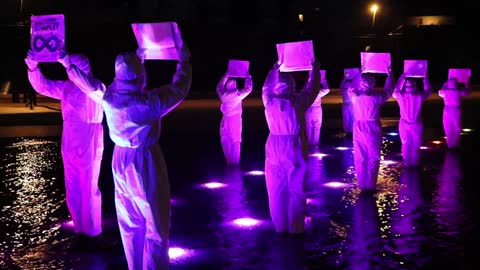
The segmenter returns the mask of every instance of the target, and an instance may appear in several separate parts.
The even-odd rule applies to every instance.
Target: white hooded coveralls
[[[309,145],[318,145],[320,140],[321,129],[323,117],[322,106],[322,98],[330,92],[330,89],[327,82],[325,78],[321,78],[322,82],[321,83],[321,88],[316,97],[313,103],[307,110],[305,114],[306,120],[306,128],[307,140]]]
[[[236,165],[240,163],[240,159],[242,135],[242,101],[252,92],[252,81],[251,77],[245,78],[245,85],[243,89],[227,90],[225,84],[229,78],[225,75],[218,84],[216,90],[218,95],[221,100],[221,104],[220,109],[223,114],[220,125],[220,134],[222,147],[227,164]]]
[[[300,233],[304,232],[304,223],[306,207],[306,198],[304,191],[307,163],[307,144],[305,136],[305,112],[312,104],[320,88],[320,73],[317,67],[310,72],[308,83],[301,92],[295,94],[295,85],[283,82],[279,75],[278,69],[274,69],[269,72],[263,87],[262,97],[264,105],[267,124],[270,132],[265,147],[266,154],[265,169],[266,184],[269,198],[270,213],[276,232]],[[280,87],[286,90],[280,91]]]
[[[145,78],[145,71],[139,58],[134,53],[128,56],[118,55],[116,63],[116,77],[112,84],[105,90],[104,86],[92,84],[89,79],[71,68],[69,74],[76,77],[76,82],[95,99],[101,102],[104,108],[111,138],[115,144],[112,162],[112,169],[115,185],[115,201],[119,228],[129,269],[133,270],[142,269],[168,269],[169,262],[168,255],[168,244],[170,221],[170,194],[167,167],[159,143],[161,128],[161,118],[181,103],[186,97],[191,86],[192,72],[191,64],[183,62],[178,62],[172,83],[152,90],[144,90]]]
[[[102,123],[103,117],[103,110],[100,104],[96,103],[85,94],[70,80],[50,80],[45,78],[39,68],[28,72],[28,78],[34,90],[43,95],[60,100],[63,123],[61,150],[64,168],[67,206],[73,221],[75,232],[93,236],[99,235],[102,231],[102,209],[101,194],[98,183],[104,146],[104,136]],[[90,74],[90,67],[88,58],[79,54],[70,56],[71,62],[86,74]]]
[[[354,89],[350,89],[349,92],[352,103],[354,115],[353,139],[354,151],[354,163],[357,180],[360,190],[368,189],[375,190],[378,176],[381,150],[382,134],[382,129],[380,119],[380,114],[381,106],[391,97],[393,90],[393,79],[390,74],[386,80],[384,89],[372,89],[364,90]]]

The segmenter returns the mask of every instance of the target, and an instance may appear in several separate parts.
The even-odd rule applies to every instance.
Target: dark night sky
[[[322,63],[339,74],[342,67],[355,64],[359,52],[365,47],[364,41],[355,39],[356,44],[351,44],[353,36],[373,31],[371,25],[372,16],[367,9],[372,1],[358,0],[336,0],[332,1],[304,0],[291,1],[283,0],[249,0],[237,1],[215,0],[86,0],[80,1],[50,0],[46,1],[32,0],[0,0],[0,31],[5,31],[4,36],[20,30],[11,31],[16,22],[34,15],[63,13],[66,17],[68,42],[67,50],[83,51],[93,57],[93,69],[101,79],[110,80],[113,75],[111,65],[118,50],[133,49],[136,44],[129,28],[130,22],[175,20],[182,26],[182,33],[190,46],[198,67],[205,64],[204,68],[196,69],[196,78],[201,78],[206,80],[205,85],[214,86],[228,58],[245,58],[254,60],[253,71],[258,73],[261,78],[275,57],[274,44],[282,41],[306,39],[312,39],[316,42]],[[380,8],[376,18],[375,31],[385,34],[403,24],[406,16],[433,15],[447,15],[456,17],[456,30],[463,34],[459,36],[433,39],[425,38],[411,42],[414,46],[400,49],[398,57],[405,57],[417,54],[422,58],[424,53],[435,59],[445,58],[442,53],[448,52],[445,64],[437,64],[441,71],[452,62],[471,65],[475,69],[480,61],[476,51],[477,45],[473,40],[478,32],[477,14],[472,17],[473,4],[465,0],[451,2],[424,0],[377,0]],[[3,61],[0,71],[0,80],[7,75],[2,75],[2,70],[20,70],[24,69],[23,57],[28,47],[28,29],[23,27],[24,36],[11,42],[13,53],[6,56],[7,61]],[[303,26],[298,26],[297,17],[300,12],[304,14],[305,21]],[[429,54],[432,49],[437,49],[438,55]],[[460,50],[464,55],[455,56]],[[20,15],[20,3],[24,4]],[[196,79],[194,85],[200,81]]]

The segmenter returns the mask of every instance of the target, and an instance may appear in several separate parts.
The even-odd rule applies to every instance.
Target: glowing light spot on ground
[[[216,182],[211,182],[203,184],[203,187],[210,189],[215,189],[225,187],[226,185],[222,183]]]
[[[349,148],[347,147],[339,146],[341,147],[337,147],[334,149],[341,150],[343,151],[344,150],[349,150]]]
[[[246,175],[255,176],[260,176],[265,174],[264,171],[257,170],[253,170],[245,173]]]
[[[251,227],[259,224],[259,220],[258,220],[251,218],[238,218],[233,221],[234,224],[241,227]]]
[[[314,157],[318,158],[316,159],[321,159],[326,156],[327,156],[327,154],[321,153],[311,153],[313,154],[309,154],[309,156]]]
[[[342,188],[348,186],[348,184],[340,182],[335,182],[335,181],[333,182],[329,182],[324,184],[324,186],[334,188]]]

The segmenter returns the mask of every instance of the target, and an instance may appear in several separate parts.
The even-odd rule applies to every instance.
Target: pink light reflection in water
[[[222,188],[226,186],[225,184],[217,182],[208,182],[210,183],[206,183],[201,186],[209,189],[213,189]]]
[[[260,176],[265,174],[264,171],[256,170],[251,170],[253,171],[246,172],[245,175],[256,176]]]
[[[346,187],[349,185],[347,184],[342,182],[338,182],[334,181],[333,182],[329,182],[324,184],[324,186],[334,188],[341,188]],[[307,202],[308,204],[308,201]]]
[[[72,229],[74,228],[74,225],[73,220],[69,220],[64,222],[60,225],[63,227],[69,228]]]
[[[322,158],[329,155],[322,153],[311,153],[313,154],[309,154],[309,156],[318,158],[319,159],[324,159]]]
[[[193,252],[192,250],[185,249],[178,247],[170,247],[168,252],[170,260],[177,260],[184,259],[187,257],[191,256]]]
[[[233,223],[234,224],[237,226],[242,227],[250,227],[258,225],[260,222],[261,221],[251,218],[248,217],[244,218],[239,218],[234,220]]]

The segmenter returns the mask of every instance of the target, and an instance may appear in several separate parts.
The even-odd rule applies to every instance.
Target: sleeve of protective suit
[[[39,68],[32,71],[28,70],[28,79],[35,91],[43,95],[56,99],[60,100],[61,98],[62,91],[65,85],[66,81],[62,80],[52,80],[46,79]]]
[[[464,86],[466,87],[462,89],[462,96],[466,96],[471,94],[471,92],[472,92],[470,83],[469,82]]]
[[[217,85],[216,87],[216,91],[219,98],[221,98],[225,92],[225,83],[227,82],[228,78],[227,74],[226,73],[221,79]]]
[[[423,98],[423,100],[429,99],[428,98],[432,93],[432,87],[428,78],[429,77],[424,77],[423,82],[424,86],[424,90],[422,98]]]
[[[238,94],[241,98],[242,99],[246,98],[252,91],[253,89],[253,84],[251,76],[247,76],[245,79],[245,81],[244,88],[239,90],[238,93]]]
[[[395,84],[394,88],[394,92],[398,92],[402,91],[403,88],[405,83],[405,74],[403,73],[399,78]]]
[[[439,90],[438,93],[439,96],[443,98],[445,95],[445,91],[447,84],[447,82],[445,82]]]
[[[157,109],[161,116],[165,115],[181,103],[185,99],[188,94],[190,90],[192,79],[192,65],[188,62],[179,62],[177,65],[176,71],[174,75],[172,83],[153,90],[151,93],[159,98],[159,103]]]
[[[262,99],[264,104],[266,104],[268,97],[268,96],[272,94],[271,91],[273,90],[275,86],[278,82],[279,73],[279,69],[275,68],[273,68],[269,73],[267,76],[267,77],[262,88]]]
[[[330,89],[327,82],[325,81],[324,80],[321,84],[321,87],[318,94],[320,97],[324,97],[326,95],[330,92]]]
[[[93,100],[98,103],[101,103],[106,88],[104,84],[90,75],[85,74],[82,70],[73,64],[71,64],[67,69],[67,73],[70,80],[74,82],[80,89],[83,92]]]
[[[395,80],[393,75],[391,71],[389,71],[387,78],[385,82],[384,91],[384,95],[382,101],[382,102],[386,102],[392,95],[394,90],[395,84]]]
[[[316,98],[322,86],[321,84],[320,71],[318,67],[314,67],[309,73],[309,78],[303,89],[299,94],[299,102],[303,104],[305,106],[309,107],[312,105]]]

